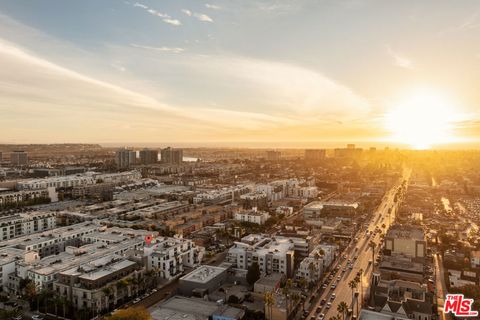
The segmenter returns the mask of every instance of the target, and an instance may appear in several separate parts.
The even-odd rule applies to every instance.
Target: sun
[[[444,95],[438,92],[427,90],[423,90],[415,93],[393,105],[391,109],[385,116],[385,127],[392,135],[389,140],[399,143],[409,145],[415,149],[428,149],[435,145],[450,143],[455,139],[453,131],[453,123],[457,116],[457,109],[451,101]]]

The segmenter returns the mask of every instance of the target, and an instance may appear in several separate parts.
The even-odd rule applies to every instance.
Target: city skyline
[[[450,146],[456,148],[478,146],[479,95],[476,85],[480,46],[475,40],[479,32],[479,5],[473,1],[450,2],[446,1],[405,1],[393,3],[365,0],[325,1],[163,1],[140,1],[85,1],[81,2],[45,1],[34,3],[20,1],[0,3],[0,104],[2,133],[0,143],[38,143],[91,142],[105,144],[153,144],[167,141],[171,144],[189,145],[260,147],[324,147],[331,142],[339,146],[347,142],[376,146],[388,145],[424,149]]]

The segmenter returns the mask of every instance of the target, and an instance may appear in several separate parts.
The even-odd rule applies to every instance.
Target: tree
[[[369,243],[369,247],[371,248],[372,252],[372,266],[375,260],[375,252],[376,244],[372,239]]]
[[[337,311],[342,315],[342,319],[345,320],[346,316],[346,315],[348,312],[348,306],[346,302],[342,301],[342,303],[341,301],[337,307]]]
[[[257,262],[253,262],[249,267],[247,272],[246,279],[249,284],[252,285],[260,278],[260,271],[259,266]]]
[[[352,307],[354,303],[354,291],[357,287],[357,283],[356,279],[351,280],[348,284],[348,285],[352,291]]]
[[[282,293],[284,294],[286,302],[287,316],[290,314],[290,306],[291,300],[290,302],[289,296],[293,283],[292,279],[288,278],[286,282],[284,287],[282,289]]]
[[[150,320],[152,319],[148,311],[143,307],[132,307],[125,309],[121,309],[116,312],[111,316],[105,319],[110,320]]]
[[[113,291],[112,288],[107,286],[107,287],[102,288],[102,293],[104,294],[105,300],[105,306],[104,310],[107,311],[109,310],[109,301],[110,295],[111,295]]]
[[[267,319],[271,320],[272,318],[272,307],[275,302],[273,292],[265,292],[264,297],[265,308],[269,310],[265,310],[265,312],[266,317],[268,315]]]

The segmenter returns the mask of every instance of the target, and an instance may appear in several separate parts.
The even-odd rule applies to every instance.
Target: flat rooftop
[[[227,268],[212,266],[203,265],[194,270],[186,275],[180,278],[180,280],[181,280],[200,283],[206,283],[221,274],[227,270]]]

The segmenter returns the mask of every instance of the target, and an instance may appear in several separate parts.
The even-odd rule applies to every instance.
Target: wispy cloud
[[[393,60],[394,65],[398,67],[413,70],[414,68],[413,62],[409,59],[395,52],[391,47],[387,45],[386,47],[389,55]]]
[[[194,17],[195,17],[199,20],[205,22],[213,22],[213,19],[207,15],[202,13],[194,13]]]
[[[176,26],[180,26],[181,24],[181,22],[179,20],[170,18],[165,18],[162,20],[166,23]]]
[[[112,62],[111,65],[113,68],[119,71],[124,72],[126,71],[126,68],[118,62],[116,61],[114,62]]]
[[[221,8],[220,6],[212,4],[206,3],[205,6],[206,8],[214,10],[220,10]]]
[[[137,2],[132,5],[136,7],[144,9],[149,13],[155,16],[162,18],[162,21],[168,24],[176,26],[180,26],[182,22],[178,20],[173,18],[169,15],[165,13],[160,12],[154,9],[150,8],[147,5],[140,3]]]
[[[192,12],[190,10],[186,9],[182,9],[181,11],[188,16],[192,16]]]
[[[139,7],[144,9],[148,9],[148,6],[145,5],[137,2],[132,5],[135,7]],[[129,3],[127,2],[126,2],[127,4]]]
[[[151,50],[160,52],[173,53],[181,53],[185,51],[185,49],[180,47],[165,47],[167,46],[157,47],[147,46],[135,44],[131,44],[130,46],[141,49]]]

